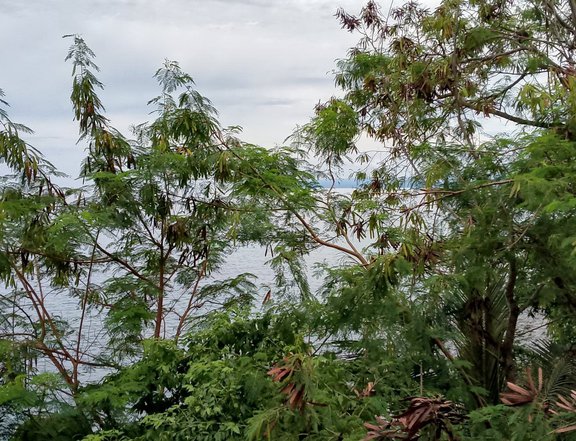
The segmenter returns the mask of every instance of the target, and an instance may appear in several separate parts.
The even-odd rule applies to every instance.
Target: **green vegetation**
[[[0,180],[0,430],[15,440],[453,440],[576,440],[576,133],[576,5],[571,1],[529,0],[446,0],[431,11],[410,2],[386,12],[370,1],[357,16],[338,11],[343,28],[360,35],[360,41],[338,65],[336,81],[343,95],[317,107],[315,117],[294,135],[291,147],[269,150],[240,141],[236,128],[222,128],[209,101],[195,90],[192,78],[171,61],[156,72],[161,94],[149,102],[156,109],[154,122],[136,126],[131,140],[113,128],[103,112],[93,52],[75,35],[68,58],[73,66],[72,103],[81,138],[88,146],[81,172],[84,186],[67,189],[54,184],[58,171],[21,137],[30,129],[13,122],[0,107],[0,161],[12,172]],[[256,244],[267,250],[277,284],[262,297],[250,269],[219,282],[210,277],[236,247]],[[335,182],[362,134],[378,140],[386,159],[370,171],[356,174],[360,186],[351,196],[318,186],[320,178]],[[341,266],[319,268],[325,280],[320,290],[311,291],[302,258],[317,247],[335,250],[347,258]],[[52,303],[57,296],[78,304],[78,317],[58,317]],[[507,133],[490,136],[483,131],[495,122],[507,121]],[[84,381],[90,368],[107,374],[98,384]],[[319,159],[324,170],[317,174],[306,161],[309,154]],[[94,335],[87,324],[96,317],[104,328]],[[358,162],[371,160],[366,154],[358,154]]]

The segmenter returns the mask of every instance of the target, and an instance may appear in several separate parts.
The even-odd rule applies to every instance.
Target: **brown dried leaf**
[[[521,395],[528,397],[532,397],[532,396],[531,392],[526,389],[511,382],[507,382],[507,387],[513,391]]]
[[[569,432],[574,431],[576,430],[576,425],[570,425],[572,426],[567,426],[557,429],[556,429],[552,432],[557,433],[565,433]]]
[[[289,383],[283,388],[282,388],[280,392],[286,394],[286,395],[290,395],[293,391],[295,387],[295,384],[293,383]]]
[[[543,371],[541,367],[539,367],[538,370],[538,391],[539,393],[542,391],[543,385]]]
[[[528,387],[531,394],[532,394],[533,391],[536,391],[536,388],[533,381],[532,377],[531,368],[528,367],[526,370],[526,375],[528,383]]]
[[[264,305],[270,301],[271,299],[271,290],[268,290],[268,291],[264,297],[263,302],[262,300],[262,305]]]
[[[526,396],[521,394],[513,393],[501,393],[500,396],[502,403],[511,406],[515,406],[527,404],[532,402],[533,400],[531,396]]]

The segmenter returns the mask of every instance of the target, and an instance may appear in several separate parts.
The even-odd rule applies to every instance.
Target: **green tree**
[[[574,176],[567,165],[575,149],[573,141],[573,45],[565,43],[574,39],[573,10],[570,2],[444,1],[432,11],[410,1],[385,13],[371,0],[356,17],[341,10],[337,14],[343,27],[360,35],[360,42],[338,66],[335,83],[343,89],[344,96],[317,107],[317,116],[302,131],[303,138],[313,151],[335,166],[348,154],[354,153],[360,133],[381,142],[385,159],[369,176],[359,172],[358,179],[370,181],[354,194],[334,229],[350,229],[359,235],[368,234],[374,239],[368,255],[389,254],[389,262],[404,261],[412,268],[399,284],[409,300],[424,307],[425,332],[441,354],[453,361],[477,404],[496,403],[506,381],[514,381],[522,364],[518,342],[520,317],[537,313],[564,346],[564,357],[569,357],[574,340],[565,326],[571,322],[574,294],[566,268],[573,267],[572,208]],[[490,137],[482,129],[482,124],[492,124],[492,120],[507,121],[511,132]],[[370,159],[359,154],[359,161]]]
[[[78,188],[60,188],[51,181],[58,174],[19,134],[28,129],[10,121],[2,110],[2,160],[17,173],[2,182],[0,269],[6,290],[2,295],[1,337],[21,359],[3,360],[7,397],[2,403],[14,401],[9,388],[23,389],[36,374],[44,375],[34,367],[38,360],[48,360],[60,379],[40,389],[56,393],[57,401],[46,408],[41,390],[27,403],[32,412],[51,413],[77,397],[86,371],[95,368],[114,371],[141,353],[144,338],[179,340],[195,316],[214,304],[247,303],[257,291],[250,274],[240,274],[227,280],[209,281],[209,276],[222,265],[223,257],[240,244],[255,242],[284,252],[275,259],[279,270],[285,261],[297,272],[295,248],[306,247],[301,237],[285,225],[284,216],[287,200],[305,207],[311,201],[310,188],[315,185],[311,175],[298,169],[299,161],[283,150],[270,151],[242,142],[235,137],[236,130],[222,128],[209,101],[194,90],[192,78],[181,71],[176,62],[167,62],[155,75],[161,86],[161,95],[149,102],[156,106],[156,120],[135,127],[134,140],[128,140],[110,125],[96,91],[102,87],[95,74],[94,55],[79,36],[72,36],[74,41],[67,58],[73,62],[73,86],[71,98],[82,141],[87,144],[87,156],[80,171],[85,185]],[[53,303],[58,297],[78,304],[78,317],[62,317]],[[275,212],[278,192],[286,188],[293,194],[282,199],[283,209]],[[89,332],[93,320],[106,324],[98,333]],[[300,274],[302,289],[307,288]]]

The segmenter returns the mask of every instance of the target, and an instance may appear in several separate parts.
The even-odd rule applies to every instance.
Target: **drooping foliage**
[[[295,250],[307,247],[301,236],[285,225],[282,214],[268,213],[281,193],[286,195],[280,204],[286,211],[296,204],[305,211],[311,202],[310,191],[315,181],[286,150],[270,151],[238,141],[233,129],[221,128],[211,103],[193,88],[193,80],[173,62],[167,62],[156,74],[162,94],[148,103],[155,106],[155,121],[137,126],[131,141],[112,127],[96,91],[103,86],[97,79],[94,55],[81,38],[76,36],[67,58],[73,62],[72,105],[87,154],[81,170],[84,187],[63,189],[52,182],[57,172],[18,135],[27,128],[11,122],[3,110],[4,144],[2,158],[16,175],[7,175],[2,184],[1,249],[0,261],[3,281],[1,339],[8,345],[1,353],[15,355],[1,364],[6,378],[7,403],[13,400],[12,390],[26,389],[29,376],[45,375],[35,365],[48,363],[59,381],[44,388],[76,397],[84,378],[94,369],[101,374],[114,370],[141,354],[143,341],[148,337],[178,340],[190,326],[194,316],[216,304],[247,303],[258,291],[248,270],[225,279],[209,279],[224,263],[225,256],[238,246],[249,243],[263,244],[271,250],[289,248],[293,255],[283,255],[284,263],[299,259]],[[39,409],[39,417],[58,408]],[[68,317],[60,309],[62,304],[68,305]],[[299,188],[290,197],[286,188]]]
[[[20,135],[27,131],[1,111],[0,158],[14,173],[2,180],[0,214],[0,271],[5,287],[0,298],[0,410],[15,439],[155,440],[309,439],[314,440],[532,440],[574,439],[576,373],[574,360],[575,246],[574,41],[576,37],[576,9],[571,2],[446,0],[433,9],[409,2],[387,10],[370,0],[357,16],[341,10],[336,13],[344,29],[359,34],[360,41],[338,65],[335,79],[343,94],[317,106],[313,119],[294,134],[291,147],[269,150],[239,141],[236,128],[221,128],[214,108],[175,62],[167,62],[156,73],[161,95],[149,101],[155,120],[136,126],[132,140],[115,130],[105,115],[93,53],[77,35],[67,58],[73,63],[72,105],[87,155],[81,170],[83,188],[61,188],[52,183],[56,172]],[[260,290],[249,265],[226,281],[214,277],[237,246],[260,245],[276,275],[275,284]],[[316,267],[324,282],[314,291],[303,257],[318,249],[341,255],[341,264]],[[334,184],[356,157],[358,186],[352,193],[338,192]],[[65,318],[53,307],[58,296],[74,300],[79,315]],[[370,137],[381,149],[377,157],[360,151],[362,138]],[[87,369],[98,369],[102,379],[92,383],[84,380]],[[321,170],[314,175],[305,154],[313,155]],[[319,188],[315,178],[328,178],[329,188]],[[96,320],[104,326],[95,334],[90,324]],[[44,370],[34,364],[48,360],[52,368]]]

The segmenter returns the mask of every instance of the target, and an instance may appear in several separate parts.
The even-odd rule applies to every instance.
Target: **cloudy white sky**
[[[213,101],[224,125],[241,125],[244,129],[242,139],[266,146],[280,145],[298,124],[304,123],[310,118],[315,104],[335,93],[332,75],[336,59],[343,57],[358,38],[341,29],[334,15],[338,7],[357,13],[365,0],[8,0],[0,0],[0,34],[2,61],[0,84],[11,106],[9,112],[12,119],[36,130],[31,142],[62,170],[76,176],[83,148],[76,145],[77,130],[73,121],[69,97],[71,86],[71,65],[63,61],[72,40],[60,38],[65,34],[80,33],[96,54],[101,71],[99,77],[106,87],[101,96],[113,125],[123,131],[131,124],[144,122],[150,118],[146,102],[157,94],[158,90],[152,76],[164,59],[177,60],[195,80],[199,91]]]

